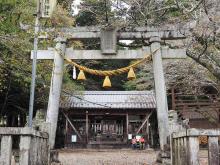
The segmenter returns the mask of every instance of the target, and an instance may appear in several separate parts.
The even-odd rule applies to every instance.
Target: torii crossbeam
[[[146,27],[138,28],[117,30],[116,28],[107,28],[103,29],[99,27],[76,27],[78,28],[66,29],[61,29],[59,34],[63,37],[56,40],[57,42],[56,49],[52,48],[45,50],[39,50],[37,55],[37,59],[48,60],[54,60],[54,64],[51,82],[49,99],[47,113],[47,122],[49,122],[51,126],[50,133],[50,145],[52,149],[54,145],[57,125],[57,121],[59,108],[59,101],[61,93],[62,82],[63,74],[64,60],[63,56],[72,59],[82,59],[86,60],[91,59],[139,59],[143,58],[146,53],[151,53],[158,49],[158,50],[153,57],[153,66],[155,86],[157,110],[157,115],[161,149],[164,150],[164,145],[167,144],[167,137],[169,136],[168,115],[168,110],[166,90],[165,82],[162,63],[162,58],[166,59],[169,58],[186,58],[186,53],[185,49],[171,49],[160,45],[161,40],[176,40],[185,39],[185,32],[181,33],[174,29],[166,29],[150,28]],[[84,40],[87,39],[101,39],[101,50],[73,50],[73,48],[66,48],[66,43],[69,40]],[[148,40],[151,46],[147,47],[142,47],[141,49],[131,50],[117,50],[116,45],[118,40],[129,40],[127,39],[133,40],[137,39]]]

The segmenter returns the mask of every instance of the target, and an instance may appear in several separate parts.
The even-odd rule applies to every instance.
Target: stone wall
[[[12,145],[13,141],[13,137],[16,136],[16,139],[20,138],[19,148],[18,155],[18,159],[16,163],[18,163],[21,165],[47,165],[48,163],[49,150],[48,141],[48,134],[43,132],[37,131],[31,128],[27,127],[22,128],[8,127],[0,127],[1,146],[0,149],[0,165],[11,165],[11,163],[15,163],[15,160],[11,159],[14,158]]]
[[[188,122],[190,122],[186,119],[187,120],[182,120],[178,118],[178,116],[177,111],[173,110],[169,110],[168,112],[169,122],[169,131],[170,135],[174,132],[178,132],[185,129],[186,128],[188,128]]]

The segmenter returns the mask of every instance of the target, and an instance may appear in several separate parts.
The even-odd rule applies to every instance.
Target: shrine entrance
[[[76,94],[73,96],[66,96],[66,100],[62,102],[60,107],[64,117],[62,121],[66,120],[65,127],[58,130],[65,130],[64,141],[64,146],[69,148],[82,147],[88,147],[100,145],[110,145],[116,148],[130,146],[132,136],[139,134],[143,136],[149,145],[154,146],[156,142],[151,142],[156,133],[153,130],[157,129],[155,125],[156,124],[156,105],[154,95],[154,93],[150,91],[85,91],[81,94]],[[78,98],[84,98],[85,100],[81,100]],[[96,100],[96,102],[92,102],[92,100]],[[130,133],[130,137],[128,136]]]
[[[85,79],[83,71],[92,74],[105,77],[105,81],[108,87],[110,86],[110,81],[108,77],[133,70],[133,65],[110,71],[100,71],[91,69],[80,65],[73,61],[79,59],[88,60],[92,59],[96,60],[113,59],[128,59],[132,60],[137,59],[142,59],[134,64],[136,66],[139,62],[152,59],[153,64],[154,80],[155,94],[158,126],[161,150],[164,150],[164,146],[168,143],[168,137],[170,134],[169,130],[168,113],[167,99],[165,82],[163,70],[162,59],[181,58],[186,58],[186,50],[181,48],[176,49],[172,49],[166,46],[161,46],[161,44],[168,40],[179,40],[186,39],[185,31],[180,31],[174,28],[169,29],[165,28],[144,27],[124,28],[120,28],[110,26],[108,27],[88,27],[64,28],[60,30],[60,36],[56,40],[57,43],[56,48],[45,50],[38,50],[37,55],[37,59],[47,60],[52,58],[54,61],[54,66],[52,74],[51,84],[48,105],[46,122],[51,126],[49,131],[50,137],[50,146],[53,148],[55,141],[57,126],[59,107],[59,101],[60,99],[62,86],[64,61],[76,67],[80,70],[80,80]],[[68,42],[74,40],[87,40],[92,39],[100,41],[100,49],[96,50],[75,50],[73,47],[67,48]],[[140,40],[144,41],[143,46],[138,49],[118,49],[117,43],[121,40],[131,40],[133,41]]]
[[[91,122],[89,125],[89,133],[88,138],[89,136],[89,141],[94,142],[122,142],[124,133],[123,131],[126,124],[126,118],[121,116],[92,116],[88,119],[92,121]]]

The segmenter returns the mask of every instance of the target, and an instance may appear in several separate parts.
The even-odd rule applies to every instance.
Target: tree
[[[81,26],[92,26],[96,25],[99,26],[99,25],[103,26],[111,24],[115,18],[114,13],[111,9],[112,3],[111,1],[107,1],[103,0],[102,1],[92,0],[86,0],[81,3],[80,12],[75,16],[76,20],[76,25]],[[119,60],[80,60],[79,63],[88,67],[95,69],[105,70],[109,70],[118,68],[126,66],[129,64],[129,60],[123,60],[123,62]],[[87,90],[103,90],[102,85],[104,78],[105,77],[100,77],[86,74],[87,79],[84,83],[86,91]],[[127,75],[118,75],[120,76],[115,76],[111,77],[112,87],[110,90],[123,90],[122,84],[126,79]],[[91,39],[93,40],[82,41],[82,45],[81,49],[100,49],[100,42],[99,40],[95,40]]]
[[[220,28],[219,24],[220,20],[219,15],[220,3],[216,0],[195,0],[191,1],[185,0],[152,1],[135,0],[127,1],[121,0],[121,3],[125,3],[130,7],[128,11],[128,19],[132,24],[134,23],[140,25],[151,25],[156,26],[161,25],[171,27],[174,25],[180,29],[180,31],[188,31],[187,35],[188,39],[184,42],[187,49],[187,55],[201,65],[207,69],[213,74],[213,76],[220,80],[220,74],[219,45]],[[118,9],[121,10],[121,8]]]
[[[31,79],[31,68],[32,62],[30,58],[30,52],[33,48],[33,41],[34,17],[33,15],[36,10],[35,4],[27,0],[21,0],[14,4],[6,4],[0,6],[0,77],[0,118],[6,115],[8,122],[7,121],[8,126],[18,126],[18,116],[20,116],[21,124],[22,127],[26,122],[26,116],[28,111]],[[34,107],[34,111],[41,108],[46,109],[47,105],[51,74],[52,66],[53,65],[52,61],[42,61],[38,60],[37,69],[36,90]],[[58,5],[56,12],[52,18],[46,20],[42,19],[40,24],[47,27],[74,26],[74,20],[65,9]],[[64,89],[76,88],[80,88],[76,83],[70,80],[72,78],[66,73],[70,72],[68,67],[64,75]],[[47,46],[54,46],[54,42],[50,38],[47,40],[40,40],[39,45],[39,49],[47,48]],[[54,36],[54,34],[50,34],[48,35]]]
[[[108,2],[110,6],[111,12],[114,14],[108,15],[108,20],[113,20],[116,25],[120,27],[131,26],[166,26],[171,27],[175,26],[180,29],[180,31],[188,30],[188,40],[185,41],[185,45],[188,49],[187,50],[187,55],[201,65],[210,71],[218,80],[220,79],[219,56],[220,41],[219,40],[220,27],[219,24],[220,20],[219,15],[219,11],[220,5],[217,0],[178,0],[156,1],[134,0],[113,0]],[[98,20],[103,17],[95,8],[90,5],[82,5],[82,13],[85,11],[92,15],[92,20]],[[121,23],[117,24],[114,20],[119,19]],[[103,2],[105,1],[94,1],[97,3]],[[93,21],[96,23],[98,21]]]

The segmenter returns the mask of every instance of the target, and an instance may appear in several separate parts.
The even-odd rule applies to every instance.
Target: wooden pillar
[[[189,156],[188,153],[188,149],[187,151],[188,148],[187,141],[188,143],[187,138],[188,137],[183,137],[183,162],[187,162],[188,156]]]
[[[86,142],[88,145],[89,137],[89,129],[88,116],[88,111],[86,111]]]
[[[146,136],[148,145],[149,147],[150,141],[149,143],[150,137],[150,130],[149,126],[150,124],[149,120],[151,116],[153,113],[153,111],[152,111],[148,114],[147,123],[147,128],[146,126],[147,132],[147,138]]]
[[[188,153],[189,157],[187,158],[189,158],[188,162],[189,160],[188,164],[191,165],[199,165],[199,154],[198,156],[199,152],[199,138],[197,137],[188,137]]]
[[[65,122],[66,120],[65,125],[65,138],[64,142],[65,148],[67,146],[68,136],[68,122],[66,118]]]
[[[178,148],[177,143],[177,139],[173,138],[171,138],[171,145],[172,143],[171,151],[172,151],[171,155],[171,159],[172,165],[176,165],[177,163],[177,155],[176,157],[177,153],[177,146]]]
[[[51,150],[54,147],[56,134],[57,125],[59,110],[59,103],[61,92],[63,76],[64,59],[62,55],[65,55],[66,44],[66,40],[62,38],[58,38],[57,41],[56,50],[59,51],[55,53],[54,59],[54,63],[51,81],[49,98],[48,105],[47,113],[47,117],[46,122],[50,123],[49,136],[49,142]]]
[[[147,122],[149,118],[149,114],[148,116],[147,114],[143,120],[143,121],[141,125],[138,129],[136,133],[137,134],[139,134],[142,129],[142,133],[144,133],[143,129],[144,131],[144,126]]]
[[[128,135],[129,131],[128,126],[129,128],[129,117],[127,112],[126,115],[126,140],[128,143]]]
[[[219,157],[219,147],[218,140],[218,136],[214,137],[208,137],[208,152],[209,164],[212,165],[218,165],[220,164]]]
[[[152,129],[152,125],[150,128],[151,132],[150,130],[151,134],[151,146],[154,146],[154,132],[155,134],[153,127]]]
[[[174,152],[175,157],[174,155],[175,160],[174,158],[175,164],[176,165],[178,165],[178,139],[175,139],[174,145],[175,143],[175,150],[174,148],[175,154]]]
[[[186,137],[182,137],[178,139],[180,143],[179,149],[180,153],[179,157],[178,161],[179,159],[178,163],[179,161],[178,165],[185,165],[187,161],[187,144]]]
[[[175,110],[176,109],[175,104],[175,91],[174,87],[171,88],[171,92],[172,104],[172,110]]]
[[[178,138],[177,141],[177,154],[176,152],[177,156],[177,161],[179,164],[177,165],[181,165],[181,138]]]
[[[2,136],[1,141],[1,150],[0,161],[0,165],[11,165],[12,148],[12,136]]]
[[[167,95],[166,92],[165,80],[163,70],[162,60],[161,47],[160,43],[161,39],[158,36],[160,35],[158,34],[159,35],[151,38],[150,37],[151,47],[151,52],[157,51],[153,56],[152,58],[153,60],[153,65],[154,79],[156,96],[157,114],[158,127],[159,131],[160,145],[161,150],[164,150],[164,145],[167,144],[167,138],[169,135],[168,113]]]
[[[149,138],[150,140],[149,134],[150,130],[149,132],[149,119],[148,117],[147,124],[147,138],[146,136],[147,140],[148,145],[149,143]]]
[[[217,108],[216,111],[218,114],[218,128],[220,128],[220,109]],[[217,106],[217,105],[216,104],[216,106]]]
[[[73,130],[74,130],[76,134],[79,138],[82,142],[82,138],[79,132],[78,131],[69,118],[64,112],[63,114],[70,125]]]

